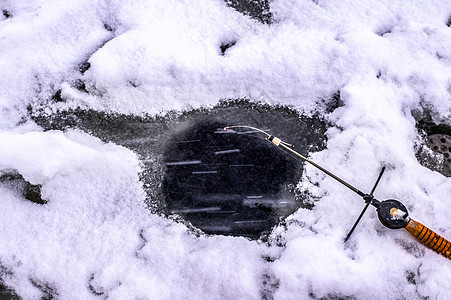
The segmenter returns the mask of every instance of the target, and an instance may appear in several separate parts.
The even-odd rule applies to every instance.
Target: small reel
[[[408,216],[407,208],[403,204],[397,200],[390,199],[381,202],[377,208],[378,216],[381,223],[388,228],[393,229],[398,229],[406,227],[410,219]]]

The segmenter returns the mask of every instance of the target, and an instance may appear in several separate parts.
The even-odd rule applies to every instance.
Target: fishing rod
[[[351,236],[370,204],[375,207],[380,221],[386,227],[392,229],[397,229],[404,228],[413,236],[430,249],[444,256],[451,260],[451,242],[441,236],[419,222],[410,217],[405,206],[399,201],[394,199],[390,199],[382,201],[377,200],[373,195],[385,170],[385,167],[382,168],[371,190],[368,194],[361,191],[336,175],[307,158],[294,150],[294,146],[260,129],[250,126],[238,125],[236,126],[228,126],[223,129],[237,133],[241,133],[232,129],[245,128],[250,129],[265,135],[265,139],[278,147],[281,147],[308,163],[312,165],[362,197],[365,202],[365,206],[354,224],[344,240],[346,242]]]

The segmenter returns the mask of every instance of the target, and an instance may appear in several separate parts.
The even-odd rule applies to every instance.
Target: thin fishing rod
[[[329,171],[292,149],[293,145],[287,143],[263,130],[249,126],[239,125],[225,127],[224,130],[228,130],[234,128],[245,128],[250,129],[265,135],[267,140],[277,146],[281,146],[286,150],[310,164],[327,174],[356,193],[363,198],[366,204],[360,215],[347,235],[344,241],[348,240],[370,204],[376,208],[380,222],[388,228],[393,229],[405,228],[408,232],[427,247],[451,260],[451,242],[441,236],[419,222],[409,217],[406,207],[399,200],[391,199],[380,201],[374,198],[373,194],[384,172],[385,167],[383,167],[370,193],[366,194],[362,192],[353,186]]]
[[[292,149],[293,145],[289,144],[274,136],[260,129],[254,127],[241,125],[235,126],[228,126],[224,128],[226,130],[236,128],[246,128],[251,129],[257,131],[266,135],[266,140],[270,141],[277,146],[281,146],[282,147],[303,160],[317,168],[350,189],[359,195],[359,196],[364,197],[366,194],[361,191],[336,175],[307,158],[296,151]]]

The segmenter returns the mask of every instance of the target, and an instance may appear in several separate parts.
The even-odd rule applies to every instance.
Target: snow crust
[[[149,114],[214,105],[221,99],[243,97],[274,104],[286,104],[306,113],[325,111],[321,101],[339,90],[345,105],[324,116],[334,125],[329,131],[327,149],[311,155],[312,159],[364,191],[370,190],[382,165],[388,166],[376,194],[379,199],[397,198],[404,203],[413,217],[451,240],[450,200],[451,179],[422,167],[415,158],[414,147],[417,135],[412,111],[430,110],[436,121],[451,122],[451,29],[445,25],[451,13],[451,1],[307,1],[275,0],[270,3],[274,24],[262,24],[239,13],[218,0],[184,1],[64,1],[37,0],[33,1],[0,1],[0,10],[6,10],[0,21],[0,172],[19,171],[31,184],[40,184],[47,205],[33,204],[8,182],[0,182],[0,275],[4,283],[25,299],[39,299],[49,290],[62,299],[109,297],[113,299],[141,298],[156,299],[259,299],[266,296],[281,299],[330,298],[383,299],[447,299],[451,293],[451,262],[418,244],[405,230],[389,230],[380,225],[374,210],[367,213],[349,242],[343,245],[343,239],[363,207],[362,199],[308,165],[299,186],[320,199],[312,210],[300,209],[274,231],[270,245],[241,238],[195,236],[183,225],[150,213],[144,205],[145,196],[139,177],[140,161],[132,151],[114,144],[106,144],[89,134],[73,130],[44,132],[29,119],[27,107],[44,107],[49,113],[58,108],[79,107],[111,112]],[[54,103],[50,100],[59,88],[67,103]],[[219,45],[237,41],[222,55]],[[87,62],[91,68],[81,73],[80,65]],[[85,90],[76,87],[77,79],[85,82]]]

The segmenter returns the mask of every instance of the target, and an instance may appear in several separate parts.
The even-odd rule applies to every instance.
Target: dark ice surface
[[[95,136],[106,142],[112,142],[126,147],[137,153],[144,167],[141,177],[148,196],[147,204],[154,213],[180,217],[202,231],[212,234],[240,235],[256,239],[269,230],[282,218],[290,214],[300,206],[307,206],[305,195],[297,194],[295,188],[302,174],[303,164],[264,139],[264,135],[248,130],[224,131],[224,127],[230,125],[246,125],[260,128],[294,145],[295,149],[304,155],[324,148],[326,124],[319,116],[307,116],[287,107],[260,104],[247,100],[233,100],[222,102],[213,108],[192,110],[184,113],[170,113],[163,116],[133,116],[84,110],[63,111],[49,115],[37,112],[32,113],[34,120],[47,130],[58,130],[79,129]]]

